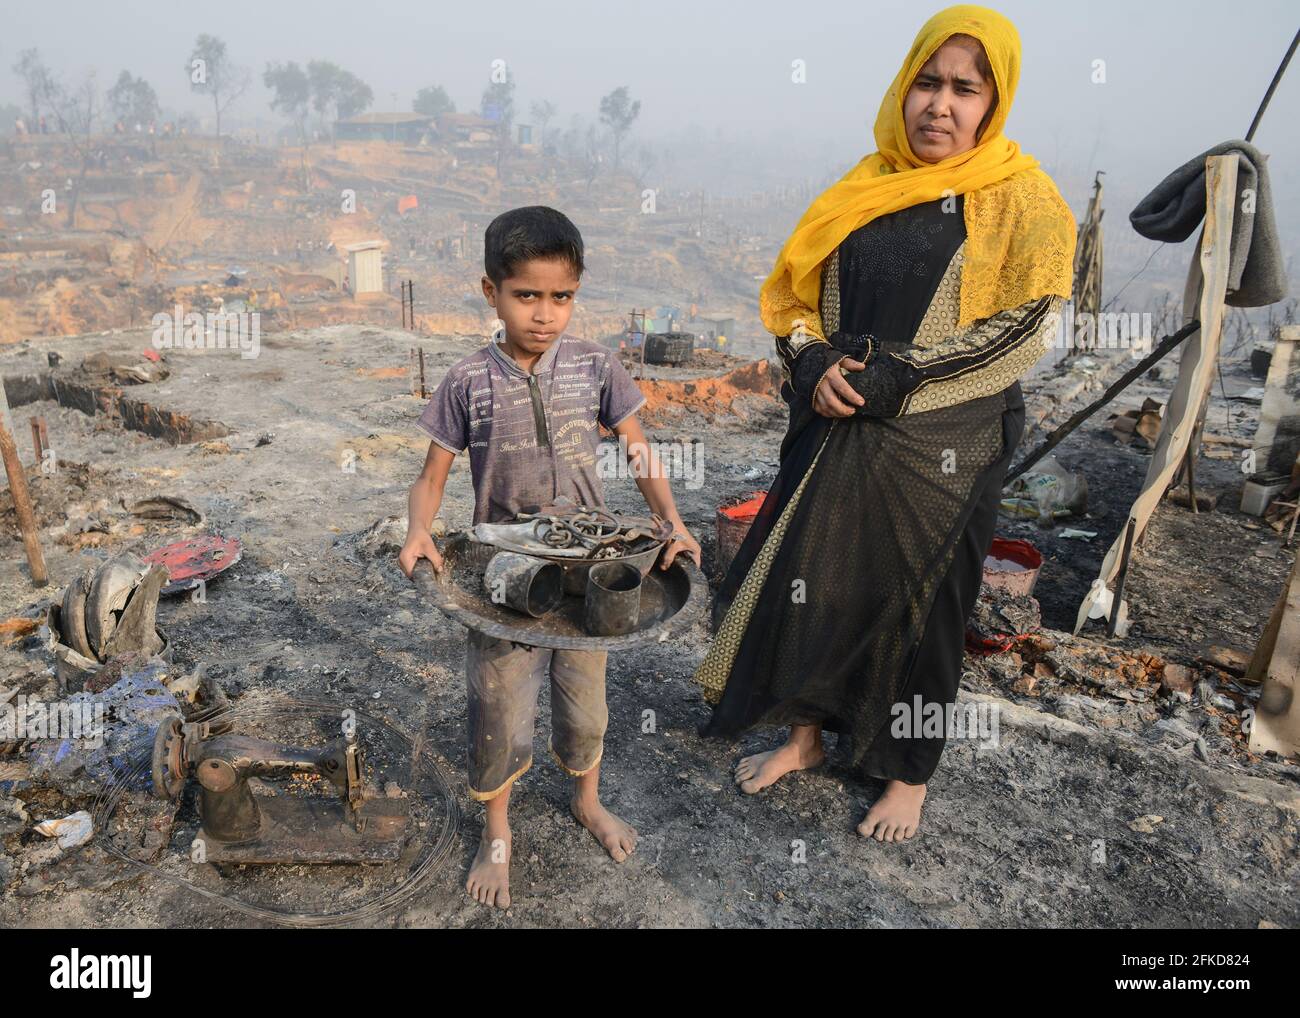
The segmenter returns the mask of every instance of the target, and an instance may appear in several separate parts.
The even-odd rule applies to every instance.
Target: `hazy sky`
[[[151,81],[166,106],[203,112],[205,98],[190,94],[185,70],[194,36],[205,31],[224,38],[234,59],[254,71],[255,84],[229,116],[273,122],[259,76],[268,61],[330,59],[372,85],[376,109],[408,108],[415,91],[428,84],[443,84],[461,110],[475,108],[493,60],[504,58],[516,78],[521,122],[531,101],[546,98],[560,106],[559,127],[576,111],[592,118],[600,95],[625,84],[644,105],[634,134],[649,142],[693,124],[743,144],[748,159],[755,147],[792,180],[821,175],[870,151],[874,114],[918,27],[941,5],[839,0],[673,0],[627,5],[581,0],[479,3],[226,0],[217,4],[144,0],[19,4],[8,0],[0,46],[0,98],[22,103],[17,79],[9,70],[20,50],[36,46],[51,65],[73,78],[93,67],[105,89],[124,68]],[[1051,169],[1082,182],[1095,167],[1108,170],[1108,186],[1139,197],[1168,170],[1219,141],[1242,136],[1300,19],[1295,0],[1011,2],[996,5],[1020,28],[1024,66],[1007,133]],[[1300,145],[1300,57],[1275,97],[1256,141],[1268,153],[1284,221],[1300,222],[1292,212]],[[807,62],[807,84],[791,83],[791,61]],[[1061,182],[1070,202],[1081,208],[1085,187]],[[1092,83],[1093,60],[1105,60],[1106,84]]]

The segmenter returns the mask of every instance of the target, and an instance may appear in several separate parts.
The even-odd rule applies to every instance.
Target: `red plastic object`
[[[965,646],[966,650],[978,656],[987,656],[1004,652],[1010,650],[1016,643],[1016,638],[1009,635],[997,638],[983,638],[977,635],[968,627],[965,634]]]
[[[768,492],[763,491],[754,491],[748,499],[738,504],[719,508],[721,514],[734,521],[752,521],[757,514]]]
[[[767,495],[767,491],[755,491],[746,499],[737,504],[718,507],[716,519],[717,543],[717,567],[719,577],[725,576],[731,562],[749,530]]]
[[[242,543],[237,539],[225,538],[219,535],[205,535],[164,546],[142,557],[145,563],[164,565],[169,571],[169,581],[160,593],[167,596],[189,590],[207,581],[239,562],[242,556]]]
[[[995,538],[985,559],[982,579],[991,586],[1005,589],[1013,594],[1027,596],[1031,594],[1043,562],[1042,554],[1027,540]],[[995,559],[1014,562],[1024,568],[1013,571],[990,567],[990,559]]]

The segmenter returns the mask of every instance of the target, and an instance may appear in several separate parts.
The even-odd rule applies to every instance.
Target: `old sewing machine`
[[[152,760],[154,794],[175,801],[191,775],[200,783],[198,806],[203,825],[196,836],[209,863],[381,863],[396,860],[401,854],[407,830],[410,800],[390,782],[388,793],[367,782],[363,750],[355,734],[336,739],[319,748],[294,747],[228,732],[229,725],[206,721],[186,724],[175,718],[157,729]],[[251,781],[317,774],[336,794],[255,794]]]

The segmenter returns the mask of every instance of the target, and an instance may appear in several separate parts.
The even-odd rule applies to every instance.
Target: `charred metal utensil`
[[[541,617],[555,608],[564,596],[562,568],[556,563],[526,555],[502,550],[494,555],[484,571],[484,586],[494,604],[502,604],[535,618]]]
[[[106,641],[104,647],[105,659],[127,651],[139,650],[150,656],[157,653],[164,645],[156,630],[156,617],[159,594],[168,577],[167,569],[161,566],[151,566],[143,579],[134,589],[111,636]]]
[[[623,562],[604,562],[592,566],[588,572],[584,611],[584,628],[590,636],[611,636],[625,634],[635,629],[639,618],[642,578],[639,570]]]
[[[119,616],[135,588],[150,568],[133,555],[126,553],[108,561],[96,571],[85,600],[85,623],[87,636],[94,658],[104,661],[107,643],[118,623]]]
[[[97,656],[90,646],[86,628],[85,609],[86,597],[94,572],[89,571],[73,579],[66,589],[61,608],[60,623],[64,643],[83,657],[92,661],[97,660]]]

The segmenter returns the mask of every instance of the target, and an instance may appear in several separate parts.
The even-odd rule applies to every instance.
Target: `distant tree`
[[[583,155],[583,118],[575,112],[570,118],[569,128],[558,132],[558,148],[562,157],[573,162],[579,162]]]
[[[52,108],[55,120],[61,133],[68,134],[79,152],[84,148],[88,165],[89,157],[89,139],[100,116],[100,93],[96,85],[94,71],[88,72],[77,87],[68,87],[56,80],[47,96],[48,105]]]
[[[603,160],[602,147],[597,125],[593,123],[587,126],[584,151],[586,175],[585,173],[586,192],[589,196],[591,187],[599,173]]]
[[[515,87],[515,82],[512,76],[507,76],[505,81],[491,81],[481,96],[480,113],[484,118],[496,121],[497,127],[497,156],[496,163],[498,175],[508,146],[514,115],[513,99]]]
[[[654,149],[645,145],[638,145],[631,155],[632,170],[637,179],[639,185],[644,184],[645,179],[658,162],[658,155]]]
[[[79,152],[87,146],[88,140],[100,115],[100,94],[95,84],[95,75],[93,71],[88,72],[78,86],[70,87],[40,64],[33,78],[39,87],[35,93],[35,109],[52,119],[54,128],[61,134],[69,135]]]
[[[549,101],[539,101],[532,104],[530,108],[530,114],[538,124],[540,134],[539,143],[544,150],[546,140],[547,128],[549,124],[558,114],[558,109],[555,104]]]
[[[501,82],[491,82],[485,89],[480,100],[480,115],[487,119],[494,120],[508,131],[513,122],[514,114],[513,100],[515,85],[513,77]]]
[[[321,119],[346,119],[362,112],[373,104],[373,93],[370,87],[354,75],[335,64],[327,61],[310,61],[307,66],[307,74],[310,84],[312,107]]]
[[[621,86],[601,99],[599,108],[600,120],[612,130],[614,141],[614,169],[619,167],[621,141],[639,114],[641,104],[639,100],[631,101],[628,86]]]
[[[446,113],[455,113],[455,105],[442,86],[435,85],[423,88],[415,96],[412,107],[413,112],[426,116],[436,117]]]
[[[54,87],[54,78],[52,73],[40,58],[38,50],[32,48],[21,52],[18,60],[13,66],[13,72],[22,79],[27,96],[30,119],[29,129],[34,130],[46,98]]]
[[[268,64],[262,76],[264,85],[274,93],[270,108],[286,117],[294,124],[300,140],[306,140],[306,123],[311,107],[311,86],[308,74],[295,62],[290,61],[286,64]]]
[[[228,56],[226,45],[220,38],[206,34],[200,34],[196,39],[187,68],[192,91],[212,96],[216,133],[220,139],[222,114],[246,91],[250,82],[250,74],[246,69],[235,66]]]
[[[123,70],[114,85],[107,93],[108,106],[114,116],[128,125],[136,123],[146,123],[159,117],[159,105],[156,93],[145,79],[133,77],[128,71]]]
[[[0,104],[0,134],[13,134],[17,120],[23,117],[23,111],[21,107],[13,103]]]
[[[29,99],[35,99],[33,109],[46,112],[53,119],[56,130],[65,136],[80,159],[80,169],[67,201],[67,226],[74,227],[78,202],[93,155],[92,134],[99,115],[100,92],[96,85],[93,71],[88,73],[79,85],[71,88],[51,73],[40,61],[34,49],[25,53],[27,71],[35,90],[29,93]],[[24,66],[24,61],[20,59],[19,66]]]

